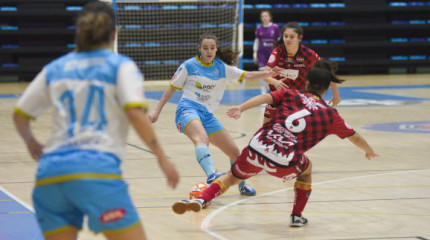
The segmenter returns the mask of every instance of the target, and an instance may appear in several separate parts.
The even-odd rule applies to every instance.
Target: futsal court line
[[[248,198],[242,199],[226,205],[212,212],[207,216],[203,220],[201,224],[201,230],[211,236],[221,240],[228,240],[228,239],[214,232],[209,229],[209,225],[210,221],[220,213],[227,209],[231,207],[247,201],[256,199],[262,197],[271,195],[293,189],[293,187],[282,189]],[[394,172],[377,174],[361,176],[351,177],[339,179],[325,181],[311,184],[312,186],[325,184],[345,181],[357,179],[361,179],[365,178],[382,176],[389,175],[417,172],[425,171],[430,170],[428,167],[428,169]]]
[[[35,212],[32,206],[28,205],[28,204],[11,193],[1,186],[0,187],[0,191],[1,191],[20,204],[29,210],[33,213]]]

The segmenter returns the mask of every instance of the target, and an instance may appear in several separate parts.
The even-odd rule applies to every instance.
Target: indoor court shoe
[[[241,195],[252,196],[256,195],[256,190],[249,185],[247,182],[244,186],[240,187],[239,186],[239,190]]]
[[[291,216],[290,227],[300,227],[304,226],[308,224],[308,220],[302,216],[300,216],[292,214]]]
[[[187,211],[191,211],[198,212],[202,209],[204,204],[204,200],[202,199],[193,199],[191,200],[182,200],[177,202],[172,205],[172,210],[177,214],[182,214],[186,212]]]
[[[207,178],[207,184],[211,184],[214,180],[227,173],[218,173],[216,172],[212,174]]]

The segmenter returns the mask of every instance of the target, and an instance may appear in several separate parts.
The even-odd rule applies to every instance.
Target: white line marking
[[[27,204],[27,203],[15,196],[11,193],[1,186],[0,187],[0,191],[1,191],[16,201],[29,210],[34,213],[34,211],[33,207]]]
[[[209,224],[212,219],[220,213],[226,209],[239,204],[243,202],[253,200],[257,198],[274,194],[293,189],[292,187],[287,188],[271,192],[240,200],[234,202],[226,205],[212,212],[207,216],[203,220],[201,224],[201,230],[214,237],[221,240],[228,240],[228,239],[214,232],[209,229]],[[313,183],[312,186],[343,181],[357,179],[372,177],[399,174],[415,172],[425,171],[430,169],[423,169],[419,170],[399,171],[397,172],[385,173],[369,175],[352,177],[340,179],[330,180],[317,183]]]

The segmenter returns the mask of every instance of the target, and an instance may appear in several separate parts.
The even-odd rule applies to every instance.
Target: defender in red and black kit
[[[320,59],[319,55],[311,49],[300,43],[303,37],[303,29],[295,22],[288,22],[282,29],[282,36],[274,45],[274,47],[264,70],[269,71],[276,66],[277,66],[283,69],[280,75],[273,78],[279,81],[274,85],[269,85],[271,92],[283,88],[301,90],[306,88],[306,81],[305,77],[308,71],[313,67],[314,63]],[[331,85],[333,92],[333,99],[328,103],[334,106],[340,102],[339,94],[336,83],[332,82]],[[274,106],[267,104],[264,115],[264,123],[266,123],[274,112],[275,111]]]
[[[226,111],[229,116],[236,119],[240,117],[242,112],[265,103],[275,105],[276,109],[269,122],[265,123],[252,138],[249,144],[242,152],[228,173],[215,180],[210,187],[201,194],[199,198],[192,200],[184,200],[175,203],[172,207],[176,213],[181,214],[188,210],[199,211],[205,203],[225,192],[229,187],[253,176],[264,170],[269,174],[286,180],[297,179],[294,186],[295,194],[295,201],[291,216],[290,226],[297,227],[306,225],[308,220],[301,215],[311,193],[311,173],[312,165],[310,160],[303,154],[332,133],[341,138],[347,138],[358,147],[365,151],[368,159],[378,156],[362,137],[346,124],[342,117],[338,114],[337,110],[328,105],[321,97],[328,89],[331,82],[341,82],[333,73],[330,63],[320,60],[318,66],[310,70],[307,75],[307,90],[283,89],[255,97],[238,106],[231,107]]]

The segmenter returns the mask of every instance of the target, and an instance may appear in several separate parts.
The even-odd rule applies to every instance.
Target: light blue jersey
[[[225,63],[216,57],[211,64],[204,64],[200,62],[199,55],[182,63],[174,75],[171,80],[170,85],[176,89],[184,91],[182,98],[186,98],[202,105],[207,108],[208,111],[212,113],[218,106],[223,96],[227,81],[237,81],[242,82],[245,71]]]
[[[136,65],[131,59],[108,49],[102,49],[85,52],[73,52],[61,57],[47,65],[32,82],[17,103],[16,112],[22,116],[35,119],[52,106],[52,134],[44,149],[44,154],[40,160],[37,176],[37,185],[43,185],[58,182],[89,177],[115,179],[120,178],[119,161],[124,152],[129,125],[125,110],[131,107],[146,107],[143,91],[143,77]]]

